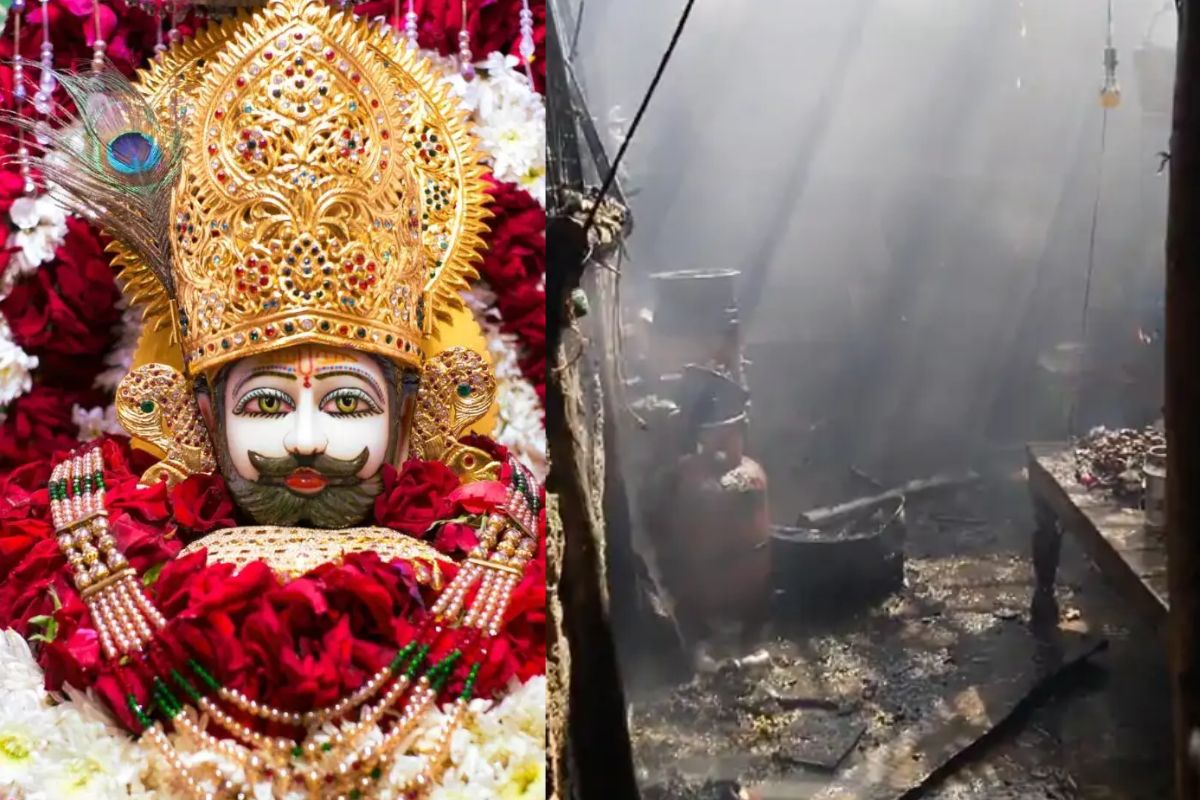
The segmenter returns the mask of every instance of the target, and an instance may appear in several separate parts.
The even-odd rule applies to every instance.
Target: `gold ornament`
[[[164,479],[172,485],[193,473],[214,471],[215,467],[212,445],[200,414],[193,391],[186,378],[172,367],[161,364],[149,364],[132,370],[121,382],[116,392],[115,405],[118,420],[130,435],[142,439],[166,455],[142,476],[142,483],[147,485]]]
[[[438,590],[442,587],[441,565],[455,563],[427,543],[387,528],[369,527],[352,528],[335,532],[305,528],[259,526],[223,529],[208,534],[184,548],[181,557],[205,548],[210,561],[233,564],[239,569],[255,561],[265,561],[282,579],[293,579],[325,563],[338,562],[347,554],[358,552],[375,552],[384,562],[399,558],[412,563],[418,580]]]
[[[301,343],[347,346],[418,366],[437,321],[462,304],[458,294],[474,276],[486,226],[484,168],[460,106],[427,61],[386,32],[315,0],[277,0],[251,16],[242,12],[165,53],[137,78],[140,89],[162,117],[181,121],[186,153],[172,203],[173,292],[169,293],[138,257],[120,244],[113,246],[129,300],[146,308],[149,331],[169,328],[181,345],[189,375],[209,372],[232,360]]]
[[[495,379],[487,364],[479,354],[464,348],[451,348],[428,360],[424,367],[414,420],[412,454],[418,458],[440,461],[455,470],[466,481],[495,480],[501,467],[485,451],[460,443],[459,438],[468,427],[487,412],[491,405],[496,391]]]

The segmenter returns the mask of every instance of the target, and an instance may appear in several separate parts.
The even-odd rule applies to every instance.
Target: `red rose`
[[[475,530],[472,526],[460,523],[448,523],[438,528],[433,540],[433,544],[441,553],[454,557],[466,557],[478,543]]]
[[[450,494],[447,499],[451,503],[470,514],[481,514],[503,505],[506,499],[507,488],[504,484],[497,481],[477,481],[462,486]]]
[[[170,491],[170,501],[175,521],[181,526],[194,534],[206,533],[220,528],[231,527],[236,524],[234,517],[235,507],[224,482],[218,474],[208,475],[199,474],[191,476]]]
[[[67,451],[78,446],[78,428],[72,419],[72,407],[76,404],[85,405],[96,398],[92,392],[74,392],[35,384],[31,392],[15,400],[8,409],[6,421],[0,427],[0,470],[47,457],[50,453]]]
[[[492,231],[480,270],[481,275],[495,291],[501,292],[514,284],[537,280],[545,271],[545,211],[529,193],[515,184],[501,183],[489,177],[491,200],[489,207],[495,216],[489,222]]]
[[[429,528],[432,523],[444,517],[447,506],[444,499],[460,485],[459,478],[450,468],[439,462],[411,459],[404,464],[399,472],[385,464],[383,472],[383,490],[375,502],[376,523],[417,536],[422,536]]]

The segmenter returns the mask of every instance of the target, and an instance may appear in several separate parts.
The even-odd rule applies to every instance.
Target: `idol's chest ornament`
[[[270,782],[278,794],[301,788],[325,797],[366,798],[446,684],[460,678],[463,688],[434,737],[434,746],[421,754],[422,766],[403,786],[390,785],[397,792],[419,792],[431,786],[445,766],[450,737],[461,719],[492,637],[498,636],[513,590],[535,552],[539,497],[534,481],[519,463],[510,462],[512,478],[501,507],[481,518],[477,545],[418,627],[416,635],[359,688],[330,706],[297,713],[261,704],[218,682],[206,666],[192,657],[180,664],[160,639],[168,625],[109,532],[100,448],[89,449],[56,466],[50,481],[51,512],[59,544],[93,620],[105,658],[114,664],[128,704],[148,740],[158,749],[186,787],[197,797],[248,798],[255,783]],[[212,765],[213,776],[185,763],[162,728],[165,722],[188,734],[203,747],[237,765],[237,774]],[[441,652],[438,641],[448,632],[465,633],[457,647],[430,664],[430,652]],[[223,739],[209,733],[189,704],[232,737]],[[284,735],[267,735],[258,726],[287,729]],[[223,790],[215,795],[200,788],[215,781]],[[327,723],[339,724],[334,734],[321,733]],[[146,686],[137,674],[152,675]],[[140,671],[124,668],[136,662]],[[256,724],[242,723],[248,714]]]

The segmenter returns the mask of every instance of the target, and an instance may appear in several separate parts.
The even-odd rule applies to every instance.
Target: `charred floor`
[[[1056,589],[1060,623],[1053,633],[1038,630],[1030,616],[1035,584],[1030,540],[1035,523],[1025,471],[1019,458],[1009,455],[986,472],[907,500],[902,587],[847,614],[851,600],[774,619],[761,646],[748,648],[738,641],[708,656],[693,679],[673,686],[638,687],[633,666],[631,726],[645,798],[751,798],[778,800],[817,798],[973,800],[1153,800],[1170,795],[1170,711],[1164,651],[1154,621],[1132,609],[1068,536],[1064,542]]]

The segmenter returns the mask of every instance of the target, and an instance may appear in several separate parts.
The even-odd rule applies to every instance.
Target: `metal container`
[[[829,520],[814,528],[774,525],[772,536],[772,583],[774,591],[774,616],[778,621],[799,620],[811,615],[840,615],[860,609],[901,588],[904,581],[904,545],[907,538],[907,530],[904,499],[897,498],[885,504]]]
[[[677,372],[689,364],[714,366],[739,378],[741,370],[741,342],[736,295],[736,279],[740,273],[733,270],[681,270],[651,275],[656,291],[652,328],[653,337],[648,354],[649,367],[657,374]]]
[[[1166,513],[1166,499],[1167,451],[1165,446],[1155,446],[1148,449],[1143,470],[1143,505],[1145,526],[1148,531],[1157,532],[1165,531],[1167,522]]]
[[[730,430],[728,439],[721,447],[684,457],[667,473],[667,492],[654,498],[657,508],[650,530],[657,560],[668,590],[675,600],[675,614],[687,640],[705,640],[730,623],[739,624],[747,639],[753,639],[768,619],[770,596],[770,524],[767,500],[767,478],[759,464],[737,452],[736,431]]]

